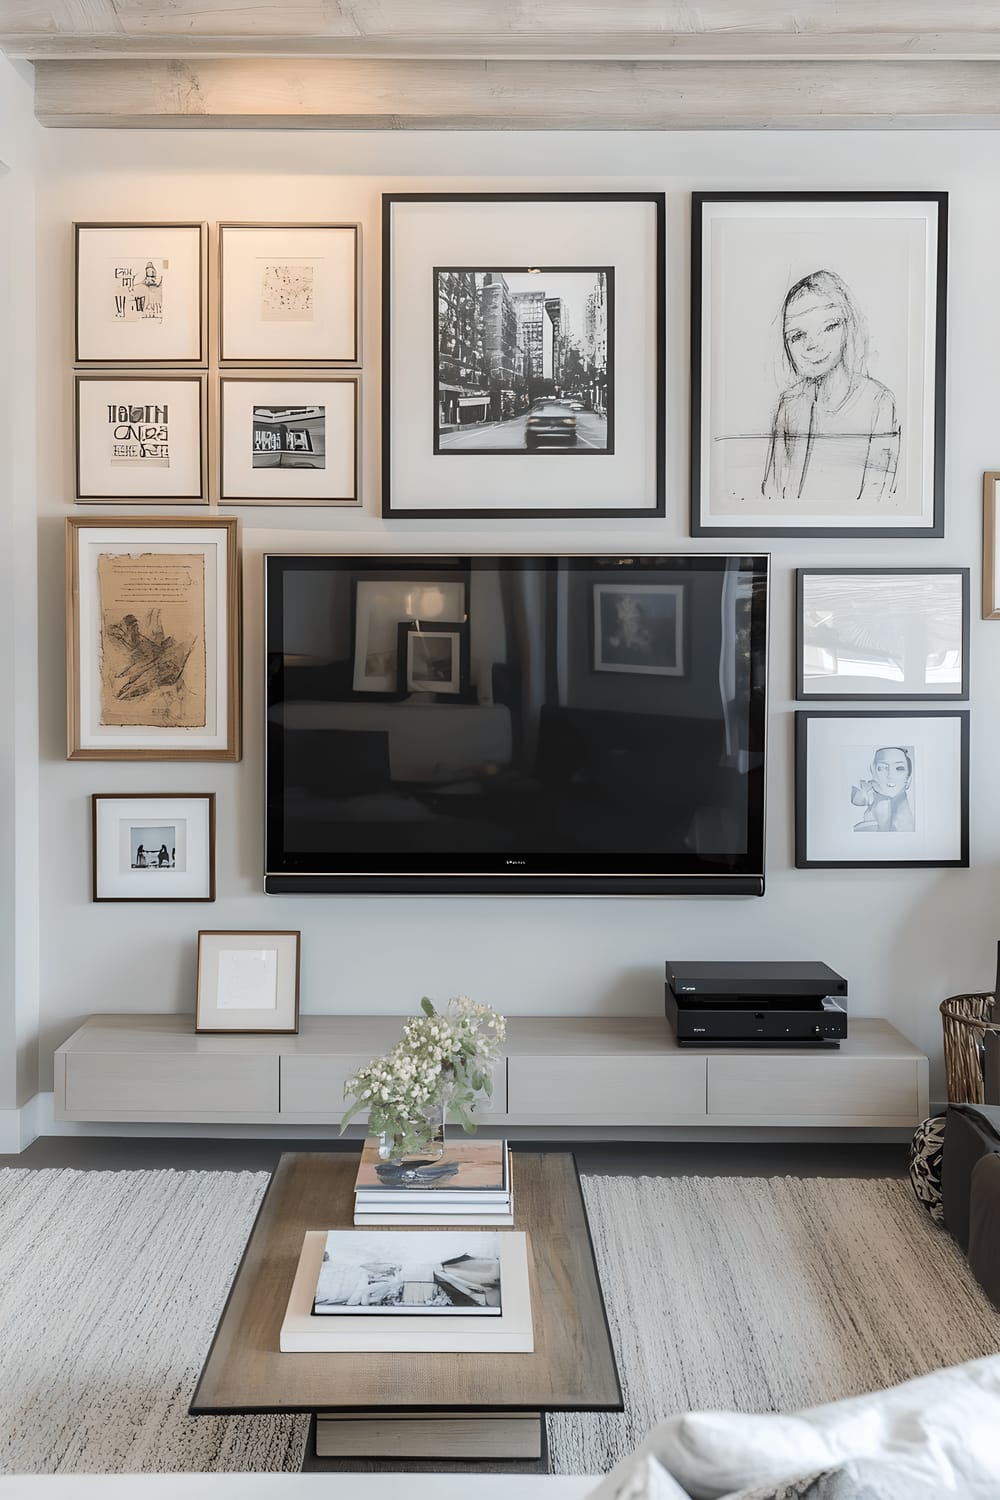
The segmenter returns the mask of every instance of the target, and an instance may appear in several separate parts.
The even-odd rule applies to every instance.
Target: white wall
[[[939,1056],[938,1002],[952,992],[991,984],[1000,916],[998,787],[994,748],[1000,738],[1000,625],[979,621],[982,471],[1000,466],[997,430],[1000,207],[997,136],[988,133],[866,134],[381,134],[47,131],[41,142],[38,169],[38,331],[42,910],[41,1087],[51,1087],[51,1052],[85,1014],[99,1010],[191,1011],[198,927],[301,927],[303,939],[302,1001],[305,1012],[409,1011],[423,994],[469,993],[513,1013],[660,1013],[663,958],[820,958],[849,976],[853,1011],[887,1016],[933,1057]],[[261,671],[259,555],[277,527],[288,544],[319,532],[336,547],[461,549],[466,546],[726,550],[726,543],[692,543],[687,534],[689,191],[700,189],[946,189],[952,194],[946,538],[940,541],[774,540],[767,894],[764,899],[278,898],[261,894],[262,840]],[[245,758],[239,765],[66,763],[65,746],[63,519],[73,512],[70,389],[72,303],[71,224],[74,219],[355,219],[364,222],[365,288],[363,402],[364,513],[243,511],[247,572]],[[648,522],[385,523],[378,516],[378,210],[381,191],[519,187],[662,188],[668,192],[668,516]],[[792,867],[792,598],[796,564],[972,564],[972,866],[971,870],[795,871]],[[89,796],[109,790],[218,792],[218,900],[214,907],[90,904]]]

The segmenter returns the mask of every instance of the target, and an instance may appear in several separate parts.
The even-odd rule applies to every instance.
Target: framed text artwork
[[[307,373],[300,376],[221,376],[220,381],[220,503],[358,506],[358,380],[356,376],[319,377]]]
[[[78,223],[74,225],[75,245],[75,363],[82,364],[205,365],[206,361],[205,314],[207,225],[203,223]]]
[[[219,326],[220,364],[314,366],[356,365],[360,363],[360,225],[356,223],[275,224],[229,223],[219,224]]]
[[[795,867],[969,866],[969,710],[876,710],[841,713],[796,712],[795,719],[796,772]]]
[[[92,796],[93,901],[215,901],[215,794],[153,794],[107,793]]]
[[[693,535],[939,537],[944,534],[943,503],[947,224],[947,194],[943,193],[694,193],[692,209],[692,464],[691,529]]]
[[[664,515],[665,345],[664,341],[665,195],[661,193],[383,194],[383,311],[382,428],[383,515],[387,517],[635,517]]]
[[[207,504],[206,467],[206,376],[198,374],[105,374],[75,375],[76,497],[79,502],[110,503],[154,502]]]
[[[94,518],[67,520],[67,698],[68,758],[99,760],[236,760],[240,758],[240,631],[237,520],[136,517],[121,519]]]

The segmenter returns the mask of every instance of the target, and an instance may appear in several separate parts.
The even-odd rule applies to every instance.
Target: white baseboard
[[[51,1100],[53,1096],[36,1095],[24,1105],[15,1109],[0,1110],[0,1155],[16,1155],[26,1149],[42,1132],[41,1118],[43,1113],[42,1102],[45,1097]]]

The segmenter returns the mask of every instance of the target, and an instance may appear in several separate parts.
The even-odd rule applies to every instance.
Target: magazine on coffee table
[[[449,1141],[442,1156],[411,1157],[400,1163],[389,1162],[380,1158],[378,1138],[367,1137],[364,1144],[355,1185],[355,1193],[370,1198],[397,1194],[445,1196],[450,1199],[462,1196],[503,1195],[508,1192],[508,1153],[506,1140]]]
[[[379,1317],[406,1316],[501,1316],[501,1261],[497,1234],[460,1230],[438,1231],[374,1231],[358,1229],[328,1231],[312,1307],[313,1315]]]

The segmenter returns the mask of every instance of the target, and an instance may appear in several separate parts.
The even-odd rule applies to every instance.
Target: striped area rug
[[[691,1407],[789,1409],[891,1384],[936,1367],[1000,1350],[1000,1319],[969,1275],[959,1252],[914,1203],[904,1182],[867,1180],[588,1177],[583,1182],[626,1399],[624,1414],[553,1414],[548,1421],[553,1471],[594,1474],[610,1468],[662,1414]],[[0,1170],[0,1473],[297,1470],[307,1433],[304,1417],[188,1418],[187,1405],[267,1180],[267,1174],[183,1171],[92,1172],[14,1169]]]

